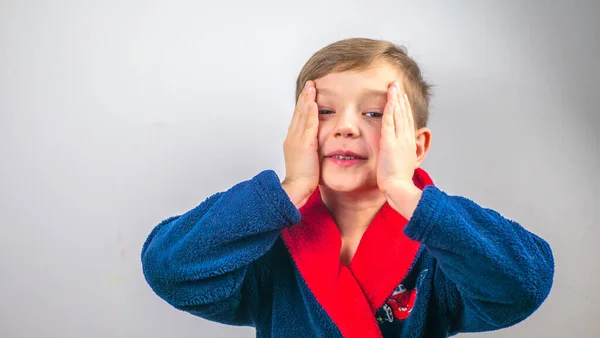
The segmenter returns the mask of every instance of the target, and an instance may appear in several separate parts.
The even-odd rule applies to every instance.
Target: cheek
[[[328,137],[329,136],[333,133],[335,128],[335,124],[333,120],[331,119],[320,119],[319,121],[317,139],[318,137],[319,144],[322,145]]]
[[[324,145],[327,133],[326,127],[320,124],[318,127],[318,132],[317,136],[318,146],[319,151],[321,151],[321,149],[323,146]]]
[[[381,135],[380,128],[371,128],[373,129],[369,129],[369,131],[365,133],[367,135],[364,135],[366,141],[369,147],[375,155],[378,153],[380,142]]]

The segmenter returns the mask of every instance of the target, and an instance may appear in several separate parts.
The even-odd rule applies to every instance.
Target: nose
[[[359,136],[359,131],[357,118],[355,113],[349,111],[347,112],[338,113],[338,122],[335,129],[335,137],[354,138]]]

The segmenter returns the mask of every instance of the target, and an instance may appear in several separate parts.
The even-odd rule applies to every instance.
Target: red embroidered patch
[[[385,309],[389,314],[390,310],[394,318],[398,320],[404,320],[408,318],[414,306],[417,294],[417,289],[410,290],[406,290],[402,284],[398,286],[390,298],[386,302],[384,306],[385,307],[389,307],[389,311],[387,308]]]

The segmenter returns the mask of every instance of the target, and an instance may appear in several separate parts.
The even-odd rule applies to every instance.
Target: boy
[[[224,192],[218,192],[187,213],[163,221],[152,231],[142,249],[144,275],[155,293],[176,308],[215,322],[256,327],[257,337],[446,337],[461,332],[479,332],[505,328],[524,320],[538,308],[550,292],[555,268],[551,249],[545,241],[495,211],[481,207],[467,198],[444,194],[420,167],[430,147],[431,132],[427,127],[429,90],[415,62],[400,48],[388,42],[368,39],[349,39],[333,43],[314,54],[301,71],[297,81],[296,106],[284,145],[286,175],[282,183],[272,170],[266,170]]]

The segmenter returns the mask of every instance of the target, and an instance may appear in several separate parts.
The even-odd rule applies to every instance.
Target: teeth
[[[353,156],[347,156],[337,155],[332,156],[338,159],[347,160],[351,160],[356,158]]]

